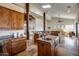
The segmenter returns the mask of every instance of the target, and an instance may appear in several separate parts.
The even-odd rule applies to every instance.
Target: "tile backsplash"
[[[18,36],[23,35],[24,35],[24,30],[5,30],[7,31],[3,30],[0,30],[0,36],[5,36],[14,34],[14,38],[15,36],[16,38],[18,33]]]

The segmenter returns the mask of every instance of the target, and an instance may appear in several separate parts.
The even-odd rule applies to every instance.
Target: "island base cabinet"
[[[48,42],[43,41],[39,40],[37,40],[38,44],[38,56],[50,56],[54,55],[54,48],[50,46],[52,45]]]

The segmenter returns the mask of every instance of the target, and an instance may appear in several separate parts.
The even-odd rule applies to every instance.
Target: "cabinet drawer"
[[[15,54],[26,49],[26,46],[21,46],[13,48],[12,49],[12,54]]]

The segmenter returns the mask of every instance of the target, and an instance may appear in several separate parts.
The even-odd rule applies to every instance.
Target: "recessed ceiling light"
[[[42,8],[51,8],[51,5],[47,4],[48,5],[43,5]]]

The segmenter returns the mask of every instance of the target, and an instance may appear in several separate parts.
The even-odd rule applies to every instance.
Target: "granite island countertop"
[[[55,40],[58,40],[58,36],[47,36],[46,39],[40,38],[37,39],[43,41],[50,43],[52,46],[54,44]],[[48,38],[50,39],[47,39]]]

